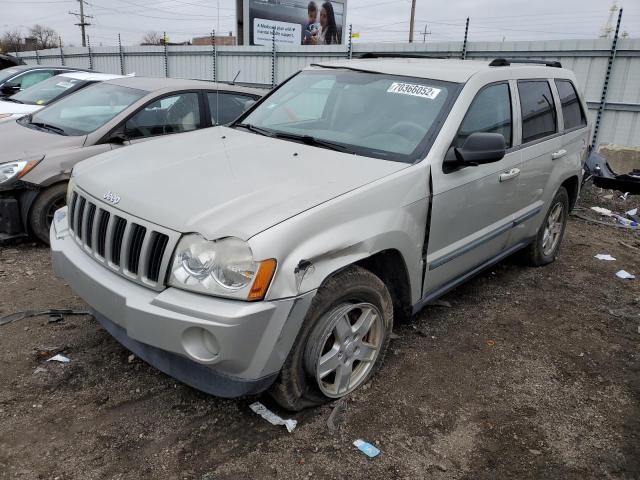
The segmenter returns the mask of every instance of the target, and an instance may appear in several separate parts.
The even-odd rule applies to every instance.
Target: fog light
[[[182,333],[182,341],[183,347],[187,354],[195,360],[204,363],[211,363],[216,359],[220,351],[218,342],[215,336],[206,329],[199,327],[190,327]]]

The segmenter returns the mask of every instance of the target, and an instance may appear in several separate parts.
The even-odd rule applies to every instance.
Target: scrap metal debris
[[[45,315],[49,315],[51,324],[52,323],[60,321],[64,315],[91,315],[90,311],[83,310],[61,309],[50,309],[46,310],[28,310],[7,315],[0,318],[0,326],[8,324],[22,319]]]
[[[263,404],[259,402],[255,402],[249,406],[251,410],[255,413],[259,415],[273,425],[284,425],[287,429],[289,433],[293,432],[297,425],[297,421],[293,419],[283,419],[279,416],[268,409]]]

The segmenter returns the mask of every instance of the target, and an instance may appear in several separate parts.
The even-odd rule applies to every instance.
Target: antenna
[[[235,84],[236,79],[237,79],[241,72],[241,70],[238,70],[237,74],[236,74],[231,83],[231,84]]]
[[[79,18],[80,22],[75,24],[76,26],[80,26],[81,30],[82,42],[82,46],[85,47],[87,46],[86,41],[86,27],[92,25],[84,19],[90,18],[94,18],[93,16],[84,14],[84,4],[87,2],[84,0],[78,0],[80,7],[80,13],[74,12],[67,12],[70,14],[75,16]]]
[[[600,38],[610,38],[614,30],[613,21],[615,14],[619,8],[617,4],[616,0],[614,0],[609,10],[609,15],[606,23],[601,29]]]

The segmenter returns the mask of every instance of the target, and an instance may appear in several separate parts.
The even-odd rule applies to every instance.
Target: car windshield
[[[0,83],[4,82],[6,80],[16,74],[19,73],[19,69],[12,67],[11,67],[0,70]]]
[[[107,83],[97,83],[67,96],[26,118],[25,123],[53,130],[65,135],[85,135],[98,129],[136,101],[148,94],[146,91]]]
[[[415,161],[425,154],[439,124],[438,119],[442,117],[450,107],[458,88],[457,84],[420,78],[412,78],[344,69],[325,69],[303,71],[284,84],[235,126],[267,135],[376,158],[407,162]]]
[[[46,105],[61,96],[81,87],[86,81],[60,75],[45,80],[10,97],[11,98],[25,104],[38,105]]]

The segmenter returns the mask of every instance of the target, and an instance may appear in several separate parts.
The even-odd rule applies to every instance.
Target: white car
[[[0,122],[16,119],[35,112],[49,104],[59,99],[94,83],[124,77],[120,75],[87,72],[68,72],[47,79],[0,101]]]

